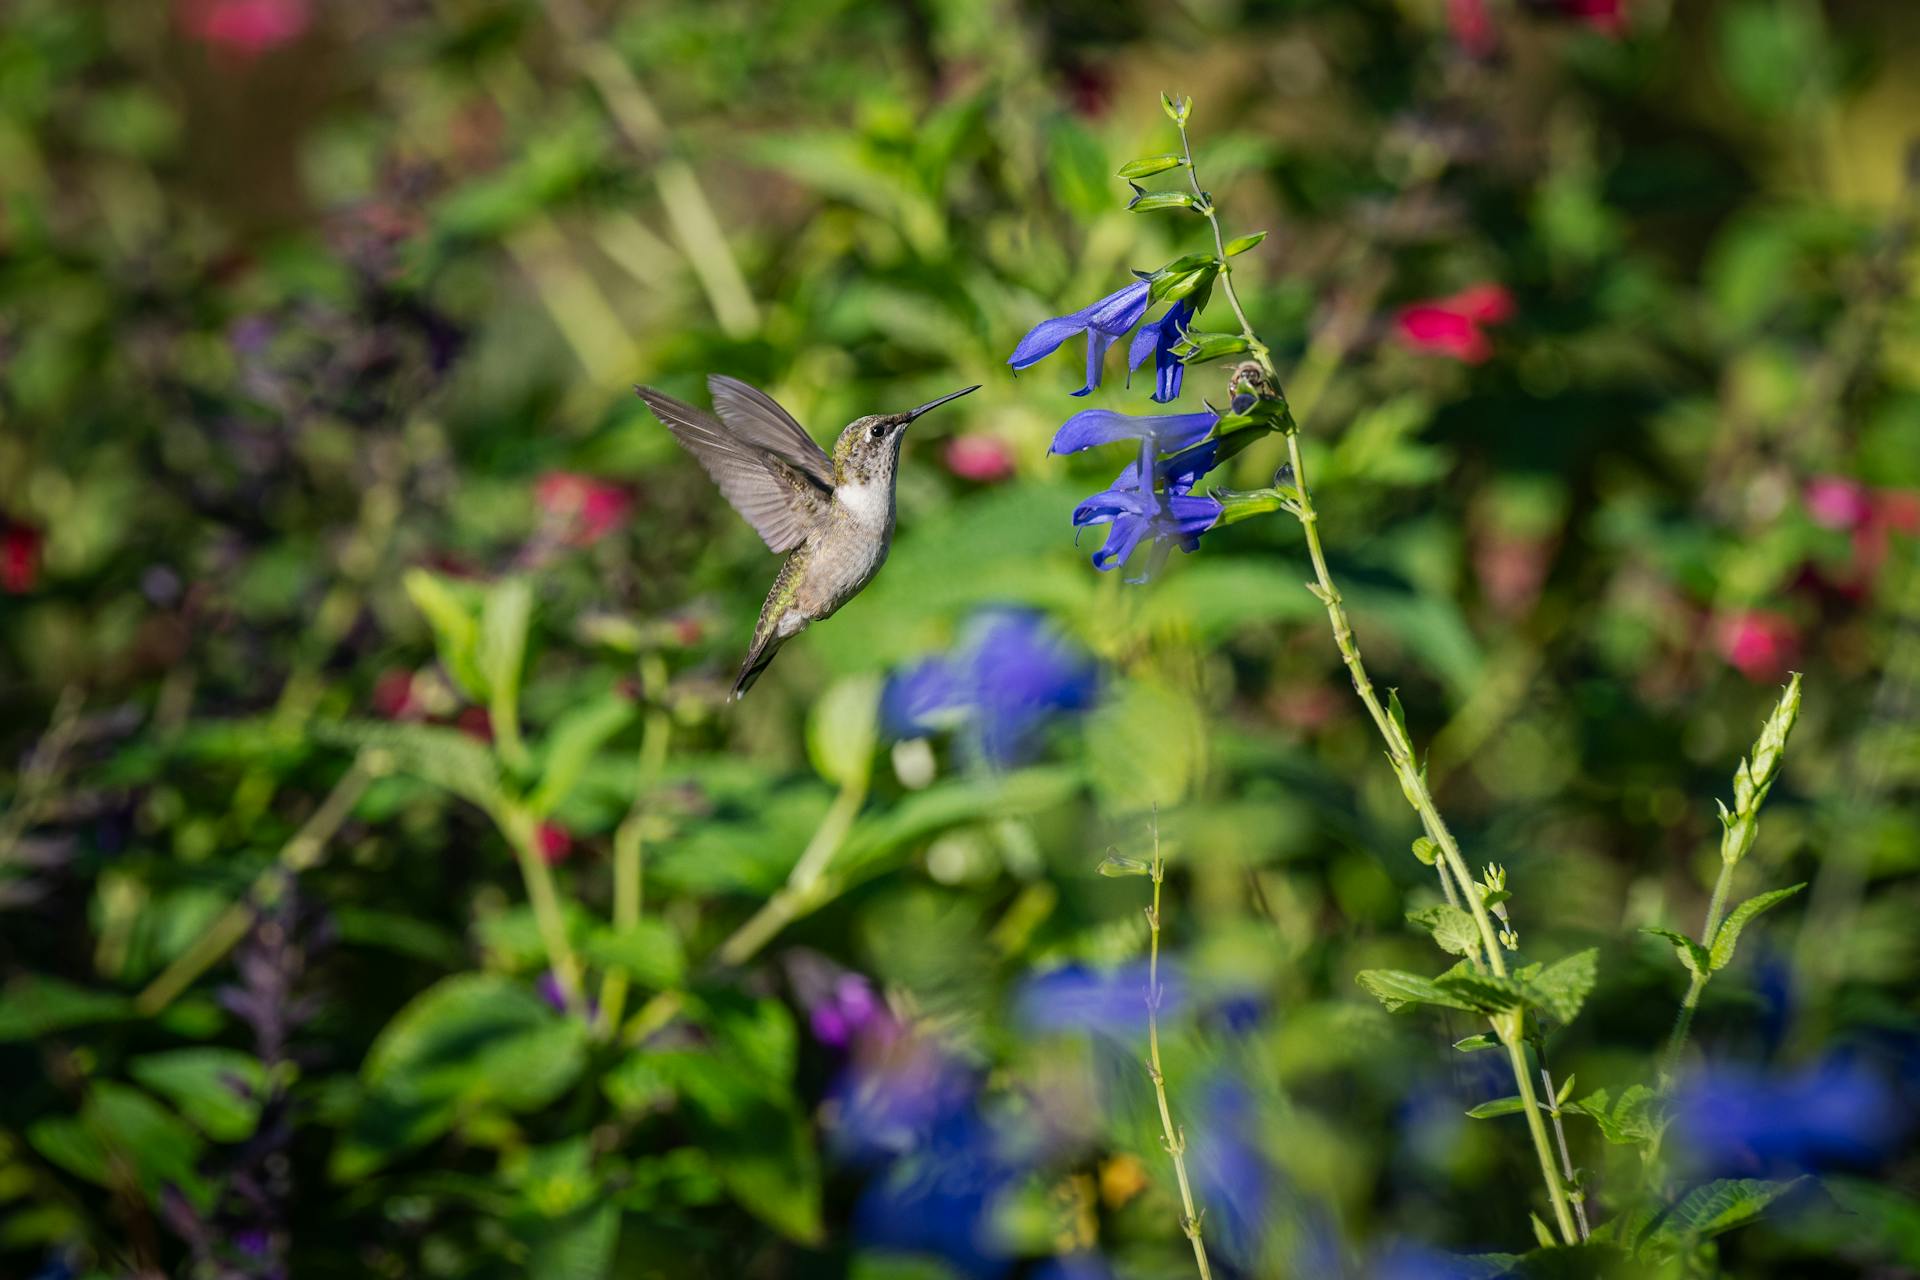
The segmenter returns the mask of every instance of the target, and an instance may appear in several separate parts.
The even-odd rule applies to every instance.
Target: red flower
[[[1498,48],[1498,33],[1487,7],[1486,0],[1448,0],[1447,19],[1454,38],[1464,52],[1475,58],[1490,57]]]
[[[537,503],[548,516],[564,524],[566,541],[575,546],[590,546],[615,530],[631,511],[632,499],[622,488],[592,477],[570,472],[549,472],[539,478],[535,491]]]
[[[0,527],[0,590],[8,594],[23,595],[33,590],[38,582],[44,536],[36,527],[21,523],[9,523]]]
[[[182,0],[178,12],[185,29],[193,38],[248,60],[298,39],[309,27],[311,16],[307,0]]]
[[[1909,535],[1920,535],[1920,492],[1909,490],[1880,490],[1874,496],[1874,517],[1876,522],[1885,528]]]
[[[489,711],[485,707],[469,706],[461,711],[455,719],[455,727],[461,732],[480,741],[490,743],[495,739]]]
[[[419,704],[413,693],[415,672],[404,668],[393,668],[384,672],[377,678],[371,697],[372,706],[376,714],[387,719],[402,719],[419,712]]]
[[[1615,36],[1623,35],[1627,27],[1626,0],[1554,0],[1553,7],[1560,16],[1583,24],[1596,31]]]
[[[573,844],[571,836],[565,829],[554,823],[542,823],[538,829],[537,836],[541,856],[548,865],[555,865],[565,860],[570,854]]]
[[[948,440],[944,452],[944,460],[948,469],[959,478],[983,484],[999,482],[1010,478],[1014,472],[1014,461],[1011,449],[1005,441],[990,435],[963,435]]]
[[[1749,679],[1756,682],[1773,682],[1784,676],[1799,655],[1800,636],[1792,621],[1777,613],[1761,610],[1747,610],[1723,616],[1714,627],[1716,648],[1724,659]]]
[[[1483,327],[1500,324],[1511,318],[1515,308],[1510,293],[1499,284],[1482,283],[1443,298],[1414,303],[1402,308],[1395,319],[1396,331],[1401,343],[1417,351],[1445,356],[1472,364],[1482,363],[1492,355],[1492,344]]]

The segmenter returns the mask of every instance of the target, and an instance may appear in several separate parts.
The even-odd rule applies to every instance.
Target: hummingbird
[[[752,686],[783,644],[814,622],[828,618],[869,583],[888,556],[895,527],[895,485],[900,448],[906,427],[928,411],[980,388],[972,385],[901,413],[866,415],[843,428],[830,455],[769,395],[736,378],[715,374],[707,380],[718,418],[649,387],[636,386],[637,394],[714,481],[724,497],[775,553],[787,555],[762,608],[731,696],[737,700]]]

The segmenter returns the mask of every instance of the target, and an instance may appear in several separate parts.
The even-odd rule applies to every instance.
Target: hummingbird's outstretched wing
[[[789,552],[803,541],[831,496],[831,481],[823,485],[815,476],[759,443],[741,438],[712,416],[651,388],[638,386],[635,391],[712,478],[730,504],[753,526],[774,553]]]
[[[739,438],[768,450],[805,472],[829,491],[834,487],[833,460],[795,419],[768,395],[747,383],[726,375],[716,374],[709,377],[708,384],[718,416]]]

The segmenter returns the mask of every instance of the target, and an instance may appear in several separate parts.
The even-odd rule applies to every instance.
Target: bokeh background
[[[1145,880],[1097,875],[1102,856],[1167,853],[1165,1061],[1218,1275],[1492,1276],[1452,1255],[1529,1249],[1543,1197],[1519,1121],[1463,1115],[1504,1091],[1497,1055],[1453,1052],[1471,1019],[1386,1013],[1353,982],[1358,969],[1442,967],[1404,912],[1438,899],[1406,808],[1313,599],[1299,529],[1281,514],[1218,531],[1143,586],[1092,570],[1067,517],[1125,458],[1048,456],[1051,433],[1077,407],[1148,408],[1115,369],[1081,402],[1077,346],[1014,379],[1004,360],[1023,332],[1203,243],[1198,219],[1126,213],[1119,164],[1173,147],[1159,91],[1191,94],[1199,164],[1232,233],[1269,231],[1236,275],[1304,423],[1324,533],[1377,682],[1395,687],[1468,858],[1505,866],[1523,949],[1543,959],[1600,946],[1601,984],[1553,1053],[1580,1093],[1649,1079],[1685,978],[1649,924],[1697,931],[1717,862],[1715,804],[1789,670],[1805,672],[1805,709],[1738,891],[1806,881],[1710,987],[1664,1178],[1823,1176],[1690,1265],[1751,1276],[1899,1275],[1920,1264],[1915,1157],[1920,619],[1920,306],[1914,299],[1920,20],[1909,0],[1452,0],[1023,4],[991,1],[11,0],[0,34],[0,1273],[20,1276],[1174,1276],[1192,1271],[1144,1067]],[[791,645],[743,704],[722,702],[775,562],[629,391],[641,380],[703,405],[715,370],[763,385],[825,440],[852,418],[984,384],[908,434],[893,559],[866,594]],[[567,1008],[525,884],[545,880],[592,977],[590,1014]],[[1567,1119],[1598,1218],[1624,1202],[1637,1162]],[[1283,455],[1274,440],[1233,460],[1221,482],[1265,485]],[[1220,365],[1192,371],[1179,407],[1225,403]],[[805,849],[829,861],[804,900],[778,894]]]

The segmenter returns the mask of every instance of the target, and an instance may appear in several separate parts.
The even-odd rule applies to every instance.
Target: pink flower
[[[1799,633],[1791,620],[1780,614],[1762,610],[1748,610],[1722,616],[1715,627],[1715,645],[1723,658],[1750,680],[1757,682],[1773,682],[1784,676],[1798,656],[1800,647]]]
[[[549,472],[539,478],[535,490],[536,501],[545,513],[565,526],[564,538],[572,545],[582,547],[594,544],[616,529],[631,512],[632,499],[621,487],[585,475],[568,472]]]
[[[1857,530],[1872,520],[1875,513],[1874,495],[1866,486],[1845,477],[1828,475],[1815,478],[1808,482],[1803,492],[1803,500],[1811,518],[1827,528],[1841,530]]]
[[[309,27],[311,16],[307,0],[182,0],[178,10],[182,23],[192,38],[248,60],[297,40]]]
[[[540,825],[536,834],[542,859],[549,865],[557,865],[569,856],[573,847],[571,834],[558,824],[547,822]]]
[[[376,714],[385,719],[410,718],[418,713],[419,707],[413,693],[415,672],[404,668],[393,668],[384,672],[377,678],[371,697],[372,705]]]
[[[462,733],[483,742],[490,743],[495,739],[489,711],[485,707],[471,706],[465,708],[455,717],[454,727]]]
[[[959,478],[983,484],[995,483],[1010,478],[1014,472],[1014,461],[1011,449],[1005,441],[993,436],[976,434],[954,437],[947,442],[943,458],[948,469]]]
[[[1447,9],[1448,24],[1455,40],[1463,51],[1473,58],[1484,58],[1491,56],[1498,49],[1499,37],[1485,0],[1448,0]]]
[[[1500,324],[1512,317],[1515,308],[1509,291],[1495,283],[1482,283],[1443,298],[1414,303],[1400,309],[1395,321],[1397,335],[1403,344],[1417,351],[1449,357],[1470,364],[1482,363],[1492,355],[1492,344],[1483,327]]]
[[[0,590],[8,594],[23,595],[33,590],[38,583],[44,537],[38,528],[22,523],[8,523],[0,527]]]
[[[1626,0],[1552,0],[1552,7],[1560,16],[1582,24],[1596,31],[1616,37],[1624,34],[1627,28]]]

